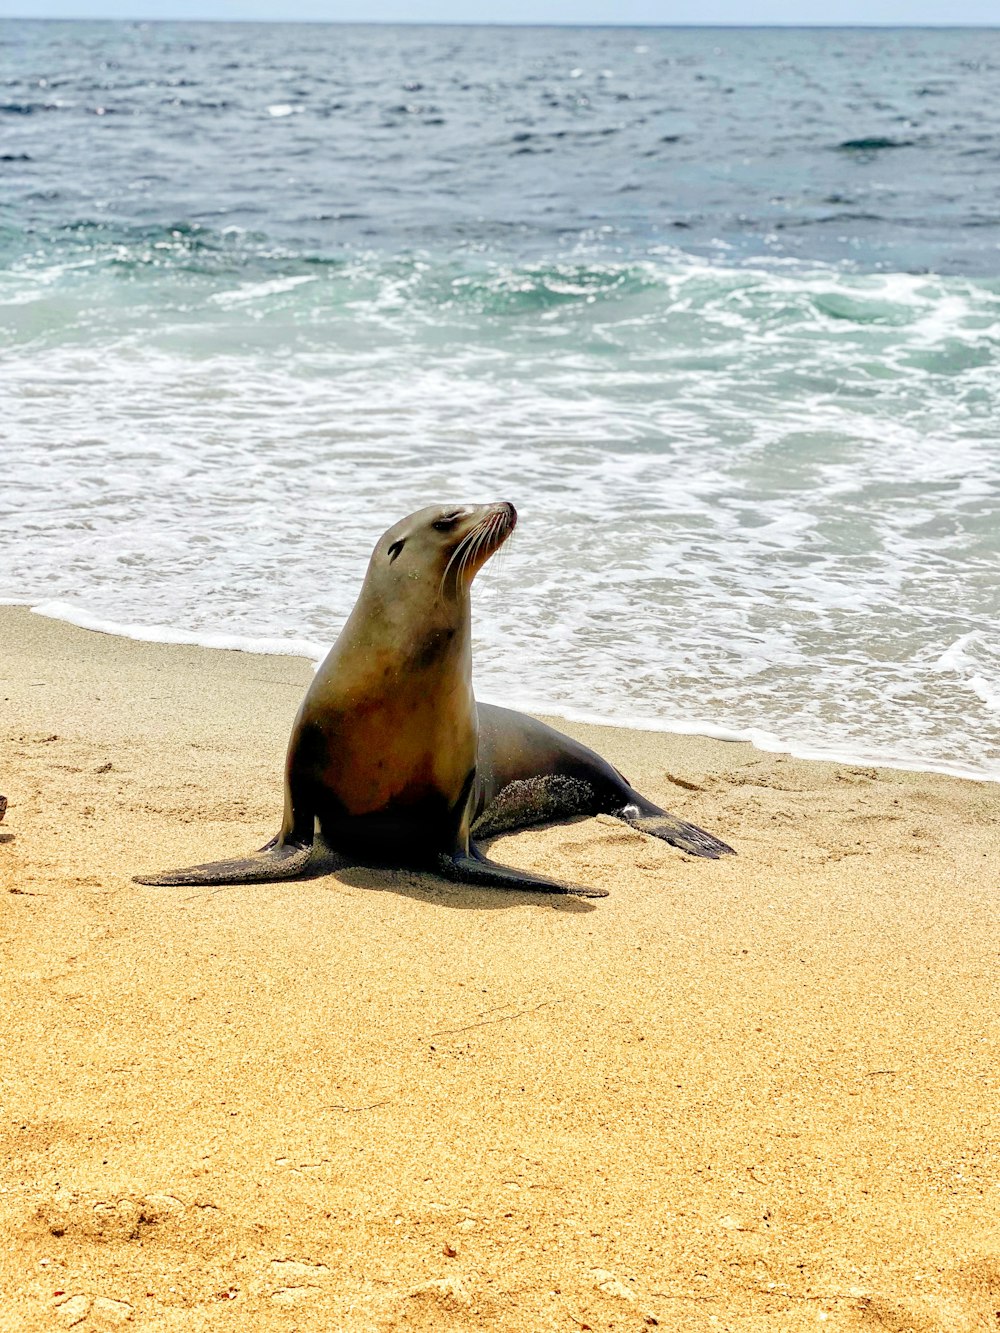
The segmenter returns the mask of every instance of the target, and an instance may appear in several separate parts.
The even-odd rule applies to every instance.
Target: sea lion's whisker
[[[486,559],[495,552],[499,543],[500,530],[502,525],[502,516],[497,512],[488,517],[485,523],[480,543],[480,549],[486,548]]]
[[[471,544],[463,559],[463,573],[478,559],[487,536],[488,520],[481,523],[474,531]]]
[[[440,591],[444,592],[449,576],[453,571],[456,583],[460,582],[468,570],[478,562],[485,551],[485,560],[502,544],[506,534],[506,515],[501,511],[496,511],[482,518],[461,540],[451,554],[442,576]]]
[[[494,513],[489,519],[484,532],[484,543],[488,548],[488,557],[502,547],[505,535],[504,516],[500,513]]]
[[[498,543],[499,531],[501,516],[495,513],[489,516],[484,526],[482,544],[490,547],[490,555],[496,548]]]
[[[480,529],[474,532],[473,538],[463,556],[460,566],[460,577],[463,577],[478,555],[482,542],[483,531]]]
[[[442,579],[442,591],[452,567],[462,554],[475,530],[473,528],[458,544],[452,554],[445,569]]]
[[[508,557],[508,543],[501,539],[501,544],[496,554],[490,562],[490,571],[488,575],[491,594],[491,605],[495,608],[499,603],[502,585],[506,574],[506,564]]]
[[[458,561],[455,574],[456,581],[460,581],[463,574],[472,542],[474,538],[475,530],[470,530],[459,546],[458,551]]]
[[[483,527],[476,541],[473,555],[473,559],[477,559],[485,547],[489,545],[491,533],[491,525],[488,521]]]

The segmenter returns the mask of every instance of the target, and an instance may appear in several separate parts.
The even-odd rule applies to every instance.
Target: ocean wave
[[[969,692],[981,701],[990,712],[1000,714],[1000,639],[993,643],[988,640],[987,631],[974,630],[961,635],[933,663],[933,670],[951,678],[953,687]]]
[[[914,147],[917,141],[911,139],[897,139],[886,136],[873,135],[851,139],[840,142],[837,146],[838,150],[847,152],[868,153],[896,149]]]
[[[614,261],[582,254],[557,260],[512,262],[504,256],[476,255],[445,259],[430,253],[388,257],[374,250],[330,256],[239,227],[216,228],[190,223],[132,226],[82,219],[49,231],[0,230],[0,249],[8,258],[3,279],[8,290],[47,291],[86,268],[89,281],[126,278],[148,288],[150,299],[167,308],[203,299],[226,302],[226,289],[214,290],[194,282],[238,276],[246,289],[279,296],[310,279],[322,282],[309,300],[351,302],[351,310],[396,308],[444,310],[464,308],[487,315],[537,315],[564,306],[619,304],[631,298],[652,297],[665,315],[723,307],[735,322],[817,313],[846,322],[908,324],[934,306],[958,305],[978,319],[980,312],[997,314],[998,280],[921,274],[856,272],[849,267],[790,261],[764,265],[758,260],[711,261],[665,246],[642,260]]]
[[[659,285],[658,264],[574,261],[515,264],[493,259],[441,260],[424,253],[398,258],[365,251],[334,256],[279,240],[264,233],[233,226],[219,228],[187,222],[163,224],[125,225],[101,220],[81,219],[52,228],[20,232],[8,226],[0,235],[9,273],[47,284],[84,257],[96,272],[118,272],[159,284],[171,276],[245,274],[249,280],[325,271],[331,280],[375,284],[382,296],[395,294],[427,304],[467,303],[477,308],[503,310],[534,309],[573,300],[587,301]],[[364,219],[365,213],[331,214],[335,218]]]
[[[218,650],[238,651],[256,654],[302,657],[317,663],[324,658],[329,648],[312,640],[206,632],[195,633],[167,625],[149,625],[106,618],[77,605],[62,601],[51,601],[33,605],[11,599],[0,599],[1,605],[27,605],[34,614],[88,630],[122,637],[141,642],[198,646]]]
[[[27,116],[42,112],[50,112],[58,110],[66,104],[53,101],[39,101],[16,101],[0,102],[0,114],[19,116]]]
[[[570,722],[668,734],[702,736],[727,742],[748,743],[765,752],[787,754],[798,759],[917,772],[934,772],[974,781],[1000,782],[1000,765],[978,766],[958,762],[936,761],[896,748],[824,744],[822,738],[792,732],[780,734],[754,726],[730,728],[703,716],[673,719],[641,718],[628,713],[600,713],[514,690],[497,697],[483,696],[486,701]],[[0,598],[0,606],[25,605],[35,614],[85,629],[142,642],[181,645],[262,655],[298,656],[318,666],[329,650],[330,645],[311,640],[190,631],[163,625],[142,625],[105,618],[68,602],[51,602],[34,605],[14,599]],[[989,705],[1000,710],[1000,692]]]
[[[40,246],[0,277],[6,341],[4,431],[17,448],[18,473],[0,500],[6,542],[0,592],[103,627],[238,647],[282,644],[310,652],[333,637],[352,605],[371,543],[387,522],[428,502],[509,497],[524,515],[499,571],[489,567],[477,587],[477,680],[484,693],[566,715],[586,700],[590,718],[733,735],[803,753],[996,777],[996,570],[1000,554],[1000,481],[993,426],[1000,411],[1000,285],[991,280],[904,273],[857,273],[836,266],[713,262],[670,250],[626,263],[583,253],[540,262],[510,257],[352,254],[329,263],[255,233],[148,228],[129,233],[111,225],[70,230],[56,251]],[[163,243],[166,257],[122,278],[118,261]],[[217,246],[226,261],[197,267]]]

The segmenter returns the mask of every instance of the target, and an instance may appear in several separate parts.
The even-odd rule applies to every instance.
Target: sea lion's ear
[[[387,552],[390,563],[394,561],[400,553],[405,543],[405,539],[402,539],[390,545]]]

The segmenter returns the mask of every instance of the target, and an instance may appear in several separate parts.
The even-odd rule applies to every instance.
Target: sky
[[[401,22],[475,22],[607,24],[771,24],[1000,25],[1000,0],[159,0],[157,0],[0,0],[0,17],[163,19],[358,21]]]

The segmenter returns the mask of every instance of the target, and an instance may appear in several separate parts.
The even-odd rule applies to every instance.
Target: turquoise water
[[[522,516],[515,538],[477,581],[476,686],[486,698],[586,717],[752,738],[799,751],[1000,776],[1000,268],[1000,33],[405,29],[10,23],[0,25],[0,424],[10,480],[0,496],[0,594],[72,620],[151,635],[322,652],[352,606],[374,538],[396,518],[428,502],[510,498]]]

